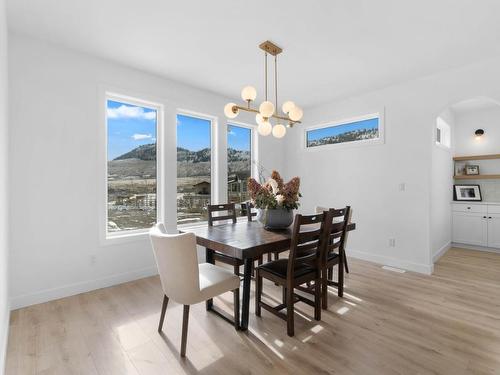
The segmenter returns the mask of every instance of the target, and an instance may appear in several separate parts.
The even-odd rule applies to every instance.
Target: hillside
[[[154,178],[156,175],[155,171],[156,161],[156,144],[146,144],[138,147],[108,162],[108,175],[115,179],[148,178]],[[179,147],[177,149],[177,161],[178,177],[210,176],[210,166],[211,150],[207,148],[197,151],[193,151]],[[229,173],[241,174],[248,170],[250,161],[250,152],[228,148],[228,165]]]

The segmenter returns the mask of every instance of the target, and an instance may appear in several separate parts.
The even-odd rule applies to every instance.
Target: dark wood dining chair
[[[256,268],[256,291],[255,314],[260,317],[262,308],[287,321],[287,335],[294,336],[294,303],[301,301],[314,307],[314,320],[321,320],[321,262],[325,232],[325,216],[330,213],[321,213],[314,215],[303,215],[297,214],[295,217],[291,245],[288,259],[280,259],[266,263]],[[274,307],[262,301],[263,278],[270,280],[283,287],[283,292],[284,301],[279,305]],[[308,289],[313,291],[314,297],[312,301],[306,297],[299,295],[294,292],[297,287],[315,281]],[[280,311],[286,308],[286,313]]]
[[[323,310],[328,308],[328,285],[337,287],[339,297],[343,297],[344,281],[344,264],[345,251],[344,247],[347,236],[347,229],[350,217],[350,207],[348,206],[342,209],[330,209],[324,212],[325,217],[330,221],[324,226],[328,229],[325,235],[324,245],[325,249],[322,255],[321,268],[322,291],[321,296]],[[334,266],[338,266],[338,277],[337,282],[333,281],[333,270]]]
[[[343,248],[343,262],[346,274],[347,273],[349,273],[349,269],[347,257],[345,253],[345,251]],[[329,209],[329,208],[321,206],[316,206],[316,213],[319,213],[330,210]],[[351,217],[348,218],[348,224],[351,220]],[[350,210],[349,215],[352,215],[352,210]],[[347,235],[346,233],[346,239],[344,240],[347,240]]]
[[[223,221],[227,223],[228,222],[232,222],[234,225],[237,221],[235,203],[231,203],[227,204],[207,205],[208,217],[208,225],[213,226],[215,222]],[[218,261],[222,263],[228,264],[233,266],[234,274],[236,275],[240,275],[239,269],[242,264],[243,266],[243,261],[217,252],[213,252],[213,260]]]

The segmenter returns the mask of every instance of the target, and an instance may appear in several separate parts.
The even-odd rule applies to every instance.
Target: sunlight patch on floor
[[[339,308],[336,312],[338,313],[336,314],[343,315],[349,311],[349,308],[347,307],[343,307]]]
[[[272,344],[268,341],[257,331],[249,327],[249,329],[248,330],[260,341],[268,348],[279,358],[282,360],[285,358]]]

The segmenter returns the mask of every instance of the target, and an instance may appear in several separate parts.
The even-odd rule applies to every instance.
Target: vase
[[[293,210],[284,208],[278,208],[276,209],[258,209],[257,219],[260,223],[264,225],[265,229],[271,230],[275,230],[286,229],[292,224],[294,219]]]

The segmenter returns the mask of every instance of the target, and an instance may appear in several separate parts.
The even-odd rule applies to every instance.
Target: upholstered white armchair
[[[240,279],[230,271],[208,263],[198,264],[196,246],[196,237],[193,233],[173,234],[167,234],[165,227],[162,223],[157,223],[150,231],[150,236],[158,268],[164,295],[158,332],[161,332],[169,299],[184,305],[181,347],[181,356],[185,356],[186,349],[189,311],[190,305],[205,301],[229,291],[234,291],[234,327],[239,330],[239,289]]]

